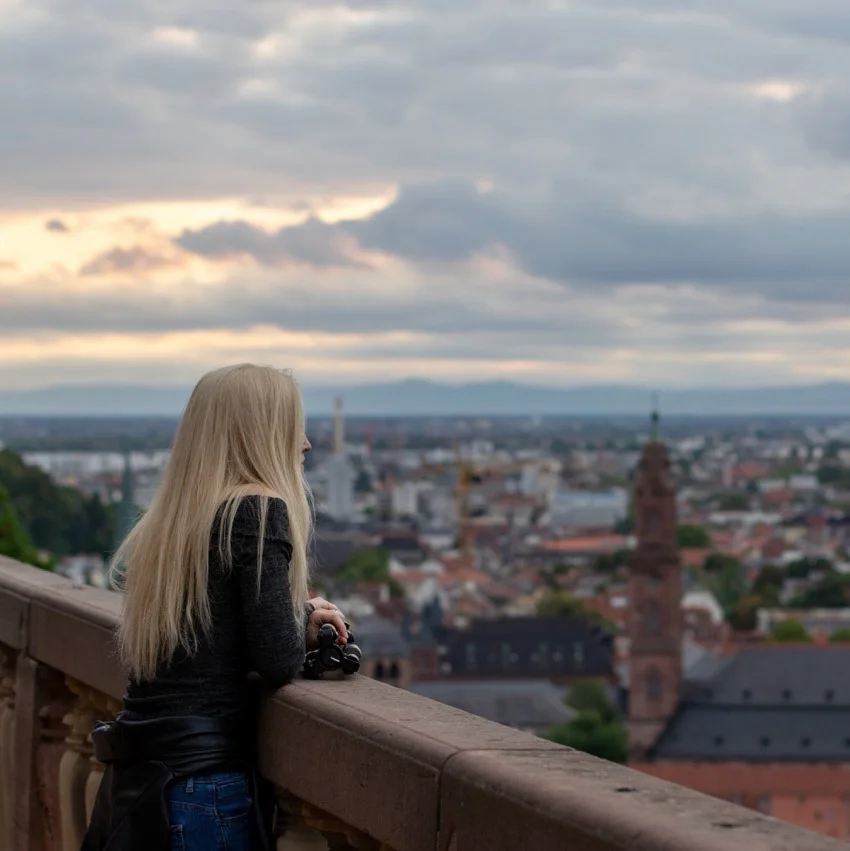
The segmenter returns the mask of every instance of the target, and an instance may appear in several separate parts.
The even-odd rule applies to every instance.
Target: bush
[[[751,595],[741,599],[733,608],[728,618],[729,622],[736,631],[743,632],[750,632],[756,629],[758,622],[758,609],[761,607],[762,601],[758,596]]]
[[[557,743],[612,762],[625,763],[627,759],[628,747],[627,734],[623,725],[618,722],[606,723],[596,710],[583,710],[569,723],[556,725],[547,730],[543,737]]]
[[[712,546],[712,540],[708,531],[703,526],[692,524],[684,524],[677,527],[677,542],[679,547],[684,548],[708,548]]]
[[[787,619],[776,624],[773,628],[770,634],[770,640],[776,642],[809,642],[813,640],[801,622],[793,619]]]
[[[834,643],[850,643],[850,628],[845,627],[834,632],[830,637],[830,641]]]

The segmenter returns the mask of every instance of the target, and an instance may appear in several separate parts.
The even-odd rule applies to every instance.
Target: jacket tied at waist
[[[264,792],[253,768],[252,750],[253,746],[252,725],[234,720],[193,716],[177,716],[144,720],[129,720],[119,715],[114,722],[97,722],[91,736],[95,757],[106,767],[81,851],[168,851],[170,844],[170,830],[166,791],[169,784],[182,778],[225,771],[247,771],[254,803],[252,817],[256,847],[262,851],[270,851],[273,802]]]

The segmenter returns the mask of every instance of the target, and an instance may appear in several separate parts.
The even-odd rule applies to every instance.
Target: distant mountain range
[[[452,385],[414,379],[388,383],[355,385],[344,387],[306,386],[302,389],[308,414],[319,416],[331,414],[334,397],[343,396],[347,415],[398,416],[518,416],[537,415],[590,416],[598,415],[645,416],[651,407],[652,390],[633,386],[587,386],[565,389],[497,381]],[[0,392],[0,416],[177,416],[183,408],[191,387],[78,384]],[[660,408],[665,416],[805,415],[850,416],[850,382],[812,385],[752,388],[667,390],[660,394]]]

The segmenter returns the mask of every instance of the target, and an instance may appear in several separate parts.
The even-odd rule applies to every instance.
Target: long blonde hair
[[[207,373],[195,387],[177,429],[163,478],[150,506],[116,552],[110,565],[124,589],[124,613],[118,636],[122,660],[137,680],[152,679],[159,665],[169,660],[179,646],[193,653],[200,635],[211,628],[211,611],[208,590],[210,540],[217,510],[225,502],[218,545],[228,564],[232,523],[242,498],[249,494],[260,494],[260,529],[265,528],[269,496],[278,496],[286,502],[292,551],[289,573],[293,604],[298,624],[308,597],[307,548],[312,528],[312,512],[301,469],[304,434],[303,406],[297,384],[289,372],[244,363]]]

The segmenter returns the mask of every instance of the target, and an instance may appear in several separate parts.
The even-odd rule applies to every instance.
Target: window
[[[721,747],[725,744],[725,740],[723,736],[716,736],[714,740],[715,744],[717,747]]]
[[[466,667],[469,672],[476,670],[476,645],[472,642],[467,642],[465,646]]]
[[[834,690],[832,689],[827,689],[824,696],[827,702],[832,702],[834,698]]]
[[[397,663],[393,662],[390,667],[389,672],[389,678],[393,680],[399,679],[400,675],[400,669]]]
[[[651,668],[647,674],[646,685],[646,697],[649,702],[659,702],[662,698],[662,688],[663,690],[662,678],[657,669]]]
[[[784,689],[782,693],[783,699],[786,700],[790,700],[792,697],[792,691],[789,689]]]
[[[646,636],[659,636],[661,633],[661,614],[659,605],[657,601],[651,600],[646,607],[644,628]]]
[[[745,701],[749,701],[752,697],[752,693],[750,689],[744,689],[742,692],[742,696]]]
[[[771,741],[770,737],[766,736],[763,736],[760,741],[761,745],[761,746],[766,748],[770,746]]]
[[[647,511],[644,518],[644,527],[643,532],[648,536],[652,537],[657,536],[660,530],[660,519],[657,511],[651,510],[653,511]]]
[[[760,812],[764,814],[770,814],[771,808],[771,800],[769,796],[761,796],[758,801],[758,805],[757,807]]]
[[[383,663],[379,662],[375,664],[374,673],[374,678],[378,680],[383,680],[385,672]]]
[[[808,736],[801,738],[801,744],[803,748],[809,748],[811,745],[811,740]]]
[[[573,647],[573,660],[576,671],[583,671],[585,662],[585,652],[584,643],[580,641],[575,641]]]

